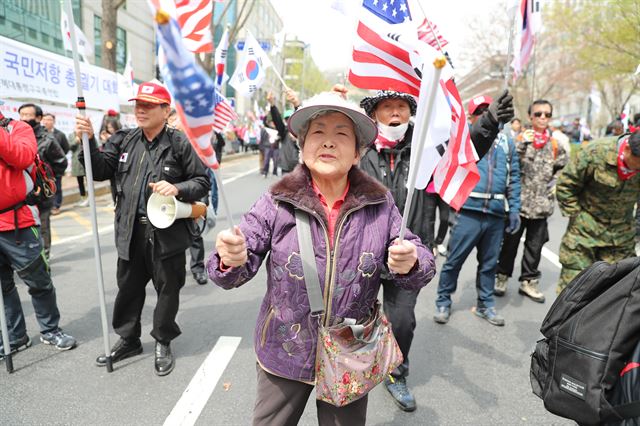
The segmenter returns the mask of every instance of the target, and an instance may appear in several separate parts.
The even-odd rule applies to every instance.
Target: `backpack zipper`
[[[558,338],[557,341],[558,345],[562,346],[576,352],[589,357],[603,362],[607,360],[608,356],[604,354],[587,349],[572,343],[568,342],[561,338]]]

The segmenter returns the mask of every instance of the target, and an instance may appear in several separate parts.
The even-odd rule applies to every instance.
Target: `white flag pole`
[[[412,160],[407,185],[407,196],[405,204],[399,236],[400,241],[404,240],[408,218],[415,187],[419,165],[419,159],[422,154],[432,115],[433,115],[433,107],[436,95],[439,88],[440,75],[447,61],[443,55],[439,55],[433,62],[434,70],[433,80],[429,84],[423,80],[420,88],[419,101],[423,102],[426,98],[426,111],[422,119],[422,124],[419,128],[419,134],[413,134],[412,140],[412,152],[416,161]],[[418,141],[416,145],[413,144],[414,141]],[[425,74],[423,71],[423,79]],[[422,109],[418,108],[419,112]]]
[[[217,186],[218,190],[219,197],[222,202],[223,207],[227,216],[230,231],[234,234],[234,223],[232,215],[232,211],[228,202],[228,199],[224,190],[223,183],[221,178],[217,169],[212,169]]]
[[[104,283],[98,230],[92,167],[89,143],[87,133],[82,133],[82,145],[85,162],[84,166],[86,174],[88,191],[89,195],[91,219],[93,232],[94,254],[96,266],[98,291],[103,335],[107,371],[112,373],[113,369],[109,339],[108,323],[104,290]],[[75,74],[78,97],[76,104],[80,116],[85,116],[85,111],[86,107],[83,94],[77,45],[71,0],[64,0],[64,2],[69,21],[69,29],[73,55]]]

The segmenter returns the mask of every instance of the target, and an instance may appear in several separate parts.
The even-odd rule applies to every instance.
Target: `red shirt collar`
[[[324,206],[328,208],[328,203],[327,205],[326,199],[313,179],[312,180],[312,186],[313,190],[319,198],[321,202]],[[341,204],[343,203],[350,187],[349,181],[347,181],[347,184],[343,193],[336,201],[334,205]]]

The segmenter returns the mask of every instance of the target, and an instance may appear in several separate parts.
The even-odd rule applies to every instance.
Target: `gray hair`
[[[327,109],[318,112],[310,116],[308,120],[305,122],[300,130],[298,137],[298,143],[301,149],[303,149],[305,140],[310,127],[311,122],[318,118],[334,113],[340,113],[344,115],[349,119],[353,126],[354,132],[356,136],[356,148],[359,153],[363,151],[366,147],[365,139],[361,133],[359,127],[354,123],[352,119],[345,114],[340,111],[336,110]]]

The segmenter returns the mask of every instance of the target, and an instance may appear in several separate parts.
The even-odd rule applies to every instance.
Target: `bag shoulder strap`
[[[294,208],[296,220],[296,228],[298,239],[299,248],[302,265],[304,280],[310,305],[311,313],[315,314],[324,312],[324,306],[322,292],[319,280],[311,236],[310,219],[308,214],[300,209]]]

